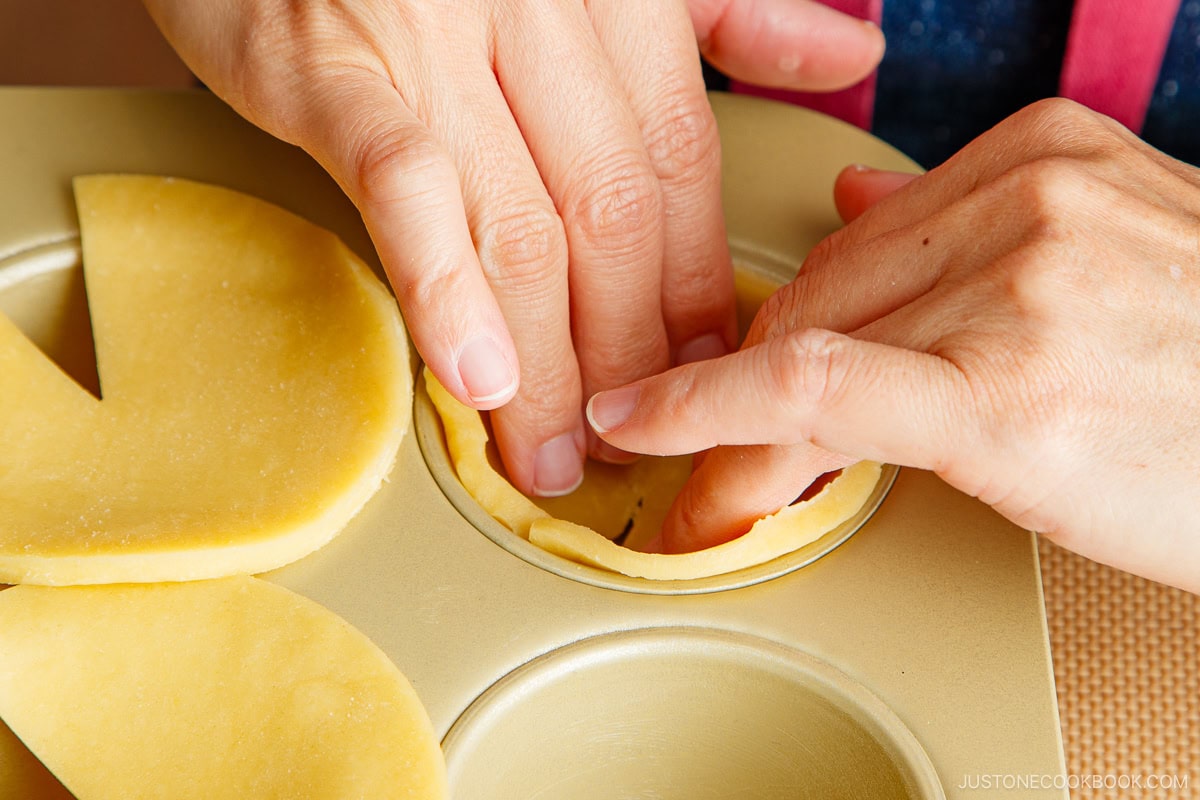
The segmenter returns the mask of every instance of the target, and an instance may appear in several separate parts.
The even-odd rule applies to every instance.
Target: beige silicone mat
[[[1039,543],[1047,615],[1068,772],[1074,783],[1071,798],[1200,798],[1200,597],[1153,583],[1084,559],[1043,539]]]

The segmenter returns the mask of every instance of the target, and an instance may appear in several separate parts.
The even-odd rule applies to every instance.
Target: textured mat
[[[1067,765],[1073,786],[1071,796],[1075,798],[1200,798],[1200,598],[1099,565],[1042,540],[1039,544],[1048,622]]]

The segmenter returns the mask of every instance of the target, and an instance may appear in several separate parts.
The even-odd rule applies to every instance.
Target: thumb
[[[876,25],[834,10],[812,0],[687,0],[702,54],[715,66],[735,78],[752,84],[805,91],[833,91],[852,85],[863,79],[879,64],[884,50],[884,36]]]
[[[848,456],[942,471],[962,447],[960,409],[969,407],[969,390],[959,369],[940,357],[817,329],[792,332],[722,358],[686,365],[627,386],[595,395],[587,405],[587,417],[594,430],[608,443],[627,451],[664,455],[693,452],[724,444],[813,444],[823,449]]]
[[[743,535],[758,519],[773,513],[795,501],[802,490],[812,484],[823,474],[846,466],[852,460],[805,445],[786,446],[721,447],[708,451],[708,455],[694,471],[674,501],[663,523],[660,550],[666,553],[692,552],[705,549]]]

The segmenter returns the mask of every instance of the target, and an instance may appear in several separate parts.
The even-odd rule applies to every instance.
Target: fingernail
[[[593,429],[600,434],[606,433],[626,422],[632,414],[637,405],[641,390],[640,386],[634,385],[599,393],[593,396],[587,405],[586,416]]]
[[[470,341],[463,349],[459,357],[457,365],[463,385],[472,401],[481,404],[488,404],[508,397],[515,393],[517,382],[517,377],[509,366],[499,348],[490,338],[480,336]]]
[[[583,481],[583,458],[573,433],[566,433],[551,439],[542,444],[535,455],[533,479],[533,494],[543,497],[555,497],[571,494]]]
[[[886,37],[878,24],[874,20],[868,19],[862,19],[863,27],[867,30],[869,35],[876,36],[880,46],[880,55],[887,51],[888,43]]]
[[[890,186],[899,187],[915,179],[920,176],[913,173],[881,169],[861,164],[853,164],[848,168],[858,174],[869,175],[873,181],[885,183]]]
[[[803,63],[803,59],[801,55],[797,54],[787,54],[778,59],[777,66],[780,71],[786,73],[793,73],[797,72]]]
[[[639,454],[626,451],[611,445],[601,439],[593,432],[589,432],[589,451],[593,458],[603,462],[618,465],[626,465],[631,464],[640,459]]]
[[[679,365],[721,357],[729,352],[723,338],[719,334],[709,333],[697,337],[680,346],[677,352],[676,359]]]

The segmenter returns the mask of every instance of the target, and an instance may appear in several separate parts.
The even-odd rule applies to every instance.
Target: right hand
[[[246,119],[310,153],[334,177],[361,212],[423,359],[455,398],[479,410],[493,409],[493,431],[510,478],[526,494],[561,495],[578,485],[585,450],[610,461],[630,458],[584,431],[581,398],[686,361],[722,353],[735,346],[732,275],[719,199],[719,144],[701,76],[695,38],[714,63],[747,80],[793,88],[834,89],[862,78],[880,60],[883,43],[879,31],[807,0],[644,0],[550,1],[328,0],[146,0],[152,16],[192,70]]]
[[[717,526],[772,490],[791,500],[819,472],[863,458],[932,470],[953,486],[987,503],[1007,518],[1091,559],[1194,592],[1200,585],[1200,170],[1157,152],[1118,124],[1067,100],[1032,105],[993,128],[941,166],[920,177],[848,169],[838,178],[838,206],[849,216],[871,208],[813,250],[796,280],[773,295],[754,321],[753,338],[740,353],[686,366],[595,397],[589,411],[598,431],[617,447],[665,455],[730,444],[710,452],[677,500],[664,528],[666,549],[692,549],[736,536],[745,529]],[[698,499],[715,512],[695,513]]]

